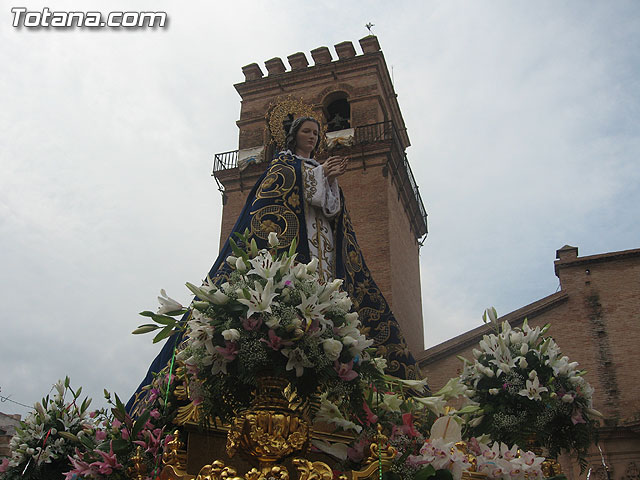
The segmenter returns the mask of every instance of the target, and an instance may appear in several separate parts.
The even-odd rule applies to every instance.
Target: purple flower
[[[267,344],[271,348],[276,351],[280,350],[283,346],[287,346],[291,344],[291,342],[283,341],[282,338],[277,335],[273,329],[270,329],[268,333],[269,340],[261,339],[261,341]]]
[[[217,352],[226,360],[229,362],[234,361],[238,353],[238,347],[236,342],[226,341],[226,347],[222,347],[220,346],[216,347]]]
[[[350,381],[358,377],[358,373],[353,370],[353,361],[346,363],[342,363],[337,360],[334,363],[334,368],[338,374],[339,378],[345,381]]]
[[[242,320],[242,325],[245,330],[250,331],[254,331],[259,329],[262,324],[262,318],[260,317],[256,317],[258,318],[252,317],[254,318],[247,318]]]

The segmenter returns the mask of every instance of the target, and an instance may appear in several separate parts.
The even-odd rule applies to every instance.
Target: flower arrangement
[[[411,465],[429,465],[422,475],[426,477],[431,472],[434,476],[438,470],[445,470],[449,472],[454,480],[460,480],[464,471],[475,471],[485,474],[488,479],[495,480],[544,479],[541,465],[545,459],[530,451],[521,451],[517,445],[509,447],[503,443],[495,442],[491,445],[473,437],[467,443],[461,443],[447,439],[437,437],[427,439],[421,447],[418,455],[410,456],[407,461]],[[475,468],[470,458],[470,453],[475,461]]]
[[[270,249],[258,250],[255,241],[247,242],[245,234],[236,234],[244,250],[232,241],[233,255],[226,259],[230,271],[227,281],[217,284],[209,278],[199,287],[188,283],[187,287],[197,296],[188,309],[163,294],[159,313],[141,312],[158,322],[141,326],[133,333],[142,333],[161,328],[160,338],[181,330],[185,334],[175,359],[186,367],[190,399],[201,406],[203,416],[228,420],[239,410],[249,406],[256,383],[256,377],[263,373],[287,378],[302,399],[308,399],[321,388],[344,405],[362,397],[362,381],[381,376],[369,353],[373,340],[368,339],[360,332],[358,314],[350,311],[352,303],[347,293],[340,289],[343,280],[321,283],[316,272],[317,258],[306,264],[296,262],[295,241],[287,252],[278,249],[279,242],[275,232],[269,235]],[[186,324],[177,320],[184,312],[188,312]]]
[[[396,453],[390,472],[386,474],[388,478],[423,478],[426,472],[435,471],[423,462],[411,460],[420,450],[431,434],[430,430],[433,424],[444,412],[447,401],[463,395],[467,388],[454,378],[433,396],[421,396],[427,393],[426,380],[406,380],[384,375],[383,381],[367,387],[362,402],[362,415],[352,415],[347,419],[324,395],[316,419],[342,430],[356,432],[358,436],[350,446],[338,443],[333,444],[317,439],[312,442],[314,447],[341,460],[345,470],[360,470],[368,460],[372,443],[378,443],[380,433],[384,433],[385,441]],[[457,426],[456,420],[462,422],[452,409],[452,415],[447,417]]]
[[[523,478],[532,479],[538,479],[545,478],[541,467],[546,458],[538,456],[533,451],[522,451],[515,444],[510,448],[503,443],[497,442],[487,443],[473,437],[468,443],[468,450],[475,455],[477,466],[477,471],[485,474],[491,479],[514,480]]]
[[[82,387],[75,391],[71,388],[69,378],[54,384],[55,394],[35,404],[34,411],[27,416],[10,442],[11,458],[0,465],[3,480],[23,479],[108,480],[128,480],[134,473],[142,480],[154,480],[160,472],[163,444],[173,438],[164,431],[175,413],[175,409],[168,407],[165,402],[171,397],[165,371],[157,375],[150,387],[159,394],[149,396],[147,407],[135,420],[128,414],[118,396],[105,391],[105,398],[111,408],[88,412],[91,399],[87,398],[78,406]]]
[[[135,419],[126,413],[124,406],[116,394],[114,402],[109,392],[105,391],[105,398],[112,408],[95,411],[90,414],[94,421],[93,426],[85,428],[79,436],[69,438],[75,441],[76,446],[73,455],[69,455],[70,468],[65,473],[65,480],[87,479],[100,480],[129,480],[134,472],[140,475],[140,479],[153,480],[160,474],[162,450],[164,443],[173,437],[165,433],[166,420],[156,405],[142,413]]]
[[[10,441],[11,458],[0,465],[0,472],[4,472],[3,480],[24,479],[62,478],[63,471],[68,467],[68,455],[74,454],[75,442],[68,437],[81,437],[86,428],[93,428],[94,422],[90,417],[88,410],[91,400],[86,397],[80,404],[81,387],[75,392],[70,386],[70,381],[67,376],[64,381],[60,380],[55,384],[53,397],[46,396],[34,405],[34,411],[27,415]]]
[[[464,442],[462,436],[467,427],[462,416],[475,411],[480,407],[467,400],[468,389],[457,377],[452,379],[439,391],[428,397],[420,396],[425,382],[397,379],[385,376],[384,389],[368,389],[363,408],[365,415],[352,421],[346,418],[323,396],[320,410],[316,418],[344,430],[357,432],[359,436],[349,445],[337,443],[333,444],[317,439],[312,442],[314,447],[341,460],[345,470],[361,470],[369,461],[371,444],[381,441],[377,429],[385,433],[384,443],[392,447],[395,454],[390,469],[382,477],[388,480],[399,480],[403,479],[426,480],[434,476],[434,480],[460,480],[465,471],[479,472],[494,480],[514,480],[543,478],[541,466],[545,459],[529,451],[523,451],[516,444],[510,447],[500,442],[491,442],[488,436],[467,438]],[[462,406],[457,410],[447,405],[452,399]]]
[[[579,370],[577,362],[570,362],[568,356],[563,356],[558,346],[551,337],[543,336],[550,326],[531,328],[525,320],[521,328],[511,328],[507,321],[498,329],[496,309],[488,309],[483,316],[485,322],[491,321],[497,333],[484,336],[477,349],[473,349],[474,361],[463,359],[464,367],[459,379],[470,389],[470,399],[481,407],[467,415],[471,434],[488,434],[492,439],[509,444],[528,445],[535,440],[540,446],[548,448],[550,456],[555,457],[562,449],[577,452],[580,463],[584,465],[584,456],[595,435],[596,417],[601,415],[592,408],[592,389],[584,377],[585,371]]]

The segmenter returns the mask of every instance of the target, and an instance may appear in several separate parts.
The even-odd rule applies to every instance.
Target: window
[[[345,92],[335,92],[327,97],[325,101],[325,108],[327,120],[327,131],[337,131],[350,128],[350,106]]]

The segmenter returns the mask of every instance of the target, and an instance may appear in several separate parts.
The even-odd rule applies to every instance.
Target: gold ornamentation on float
[[[369,448],[370,452],[369,457],[365,460],[365,464],[369,464],[373,462],[378,462],[381,460],[390,464],[395,458],[398,451],[396,448],[389,444],[387,436],[382,433],[382,425],[378,424],[377,427],[377,434],[373,437],[372,442]]]
[[[238,476],[235,468],[227,466],[221,461],[217,460],[210,465],[206,465],[203,467],[195,478],[195,480],[244,480],[243,478]]]
[[[239,449],[257,459],[262,473],[272,469],[280,459],[293,453],[304,451],[308,446],[310,434],[310,423],[304,412],[306,405],[298,396],[287,380],[283,378],[266,376],[258,378],[258,386],[255,398],[250,409],[236,416],[231,427],[228,432],[226,449],[229,456],[233,457]]]
[[[133,480],[142,480],[147,477],[147,469],[145,461],[145,456],[141,446],[138,446],[136,452],[132,458],[131,457],[132,465],[127,469],[127,473],[131,478]]]
[[[331,468],[326,464],[320,461],[312,462],[306,459],[297,458],[292,461],[299,473],[299,480],[333,480],[333,473]]]
[[[178,407],[176,416],[173,422],[177,425],[184,425],[188,423],[198,423],[201,417],[200,408],[192,402],[191,402],[186,405]]]
[[[176,471],[186,473],[187,455],[184,442],[181,441],[179,437],[180,433],[177,429],[172,433],[173,439],[166,443],[165,450],[162,457],[163,464],[173,466]]]

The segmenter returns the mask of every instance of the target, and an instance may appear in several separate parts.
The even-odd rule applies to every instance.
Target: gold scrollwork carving
[[[181,441],[179,435],[180,434],[179,430],[174,430],[172,440],[166,443],[165,450],[162,457],[163,464],[173,466],[177,473],[186,473],[186,468],[187,454],[185,450],[184,442]]]
[[[278,236],[280,243],[280,247],[286,247],[298,236],[299,226],[299,222],[297,216],[289,208],[279,205],[268,205],[252,213],[251,226],[251,234],[267,241],[269,232],[275,232]]]
[[[194,480],[220,480],[224,479],[229,480],[243,480],[242,477],[238,477],[236,468],[226,466],[222,461],[216,460],[210,465],[203,466]]]
[[[192,402],[191,402],[186,405],[180,406],[177,410],[177,414],[173,422],[178,425],[184,425],[188,423],[198,423],[201,417],[200,408]]]
[[[331,468],[325,463],[318,461],[312,462],[306,459],[297,458],[292,461],[299,473],[299,480],[333,480],[333,473]]]
[[[256,199],[282,198],[287,193],[294,187],[296,176],[294,167],[283,163],[276,163],[270,167],[268,174],[261,183],[256,193]]]

